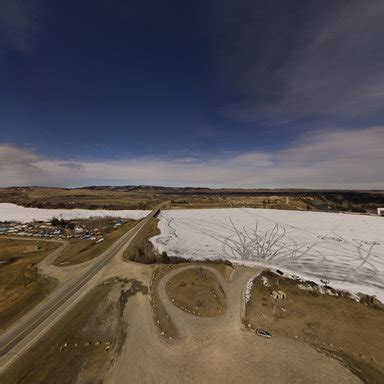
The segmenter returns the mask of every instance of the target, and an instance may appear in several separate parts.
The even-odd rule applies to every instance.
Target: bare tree
[[[233,230],[233,235],[224,239],[223,244],[223,252],[227,254],[229,252],[232,257],[241,260],[264,261],[272,261],[275,259],[282,257],[288,257],[291,263],[293,261],[296,255],[296,247],[294,243],[286,241],[286,229],[278,224],[277,223],[270,229],[264,232],[259,227],[259,223],[257,220],[253,229],[247,229],[244,225],[241,229],[235,225],[231,219],[229,219]]]

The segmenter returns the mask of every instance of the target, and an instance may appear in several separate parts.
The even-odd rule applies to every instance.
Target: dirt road
[[[155,215],[159,210],[158,206],[149,215],[133,228],[125,234],[100,256],[70,280],[57,289],[45,300],[28,313],[13,326],[8,329],[0,337],[0,373],[6,369],[20,356],[26,351],[49,329],[87,293],[89,289],[95,285],[99,280],[93,279],[97,274],[112,258],[117,253],[123,251],[127,247],[137,234],[145,225],[149,219]]]
[[[184,312],[173,305],[166,294],[165,287],[168,280],[177,273],[188,268],[197,268],[193,265],[175,269],[161,279],[159,286],[159,295],[165,308],[177,327],[179,338],[175,340],[164,340],[154,322],[150,300],[147,296],[137,295],[128,302],[125,313],[127,324],[127,338],[119,358],[103,378],[106,383],[136,383],[140,384],[165,383],[271,383],[360,383],[360,380],[339,362],[323,354],[303,343],[281,338],[263,339],[244,329],[241,319],[244,284],[256,271],[240,267],[235,270],[229,281],[224,280],[218,271],[210,267],[203,267],[215,274],[223,288],[227,298],[226,312],[214,318],[201,318]]]
[[[63,253],[64,249],[68,246],[69,242],[67,240],[51,239],[38,239],[29,237],[11,236],[6,236],[2,235],[1,238],[13,240],[18,240],[35,242],[37,241],[53,243],[61,244],[59,247],[46,257],[37,264],[38,270],[41,275],[47,276],[56,279],[59,285],[63,283],[73,276],[82,269],[91,263],[89,262],[71,266],[63,266],[58,267],[53,264],[58,257]]]

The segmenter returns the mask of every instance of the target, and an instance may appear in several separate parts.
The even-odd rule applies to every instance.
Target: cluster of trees
[[[51,224],[53,226],[57,226],[70,229],[72,230],[75,228],[75,224],[68,220],[63,219],[59,219],[55,217],[53,219],[52,217]]]

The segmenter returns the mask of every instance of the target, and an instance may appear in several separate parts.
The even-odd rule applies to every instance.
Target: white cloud
[[[214,156],[208,159],[188,158],[142,157],[132,159],[110,160],[103,161],[91,159],[83,160],[48,158],[30,150],[8,145],[0,145],[0,186],[21,185],[50,185],[65,186],[99,184],[145,184],[199,186],[262,187],[354,188],[376,189],[384,189],[384,127],[375,127],[369,129],[359,130],[319,132],[313,135],[303,137],[290,147],[279,151],[258,151],[222,156]]]

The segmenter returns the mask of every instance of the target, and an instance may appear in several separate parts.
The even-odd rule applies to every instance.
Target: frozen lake
[[[19,206],[11,203],[0,203],[0,221],[30,222],[34,220],[39,221],[49,221],[54,217],[67,220],[76,219],[84,219],[92,217],[118,217],[130,219],[140,219],[146,216],[151,211],[139,210],[98,210],[76,209],[51,209],[31,208]]]
[[[239,208],[229,209],[198,209],[161,211],[159,227],[162,233],[152,238],[152,242],[159,252],[165,251],[171,256],[177,256],[192,259],[226,259],[246,264],[273,266],[316,281],[326,278],[331,286],[355,292],[361,292],[377,296],[380,300],[384,302],[384,217],[331,213]]]

